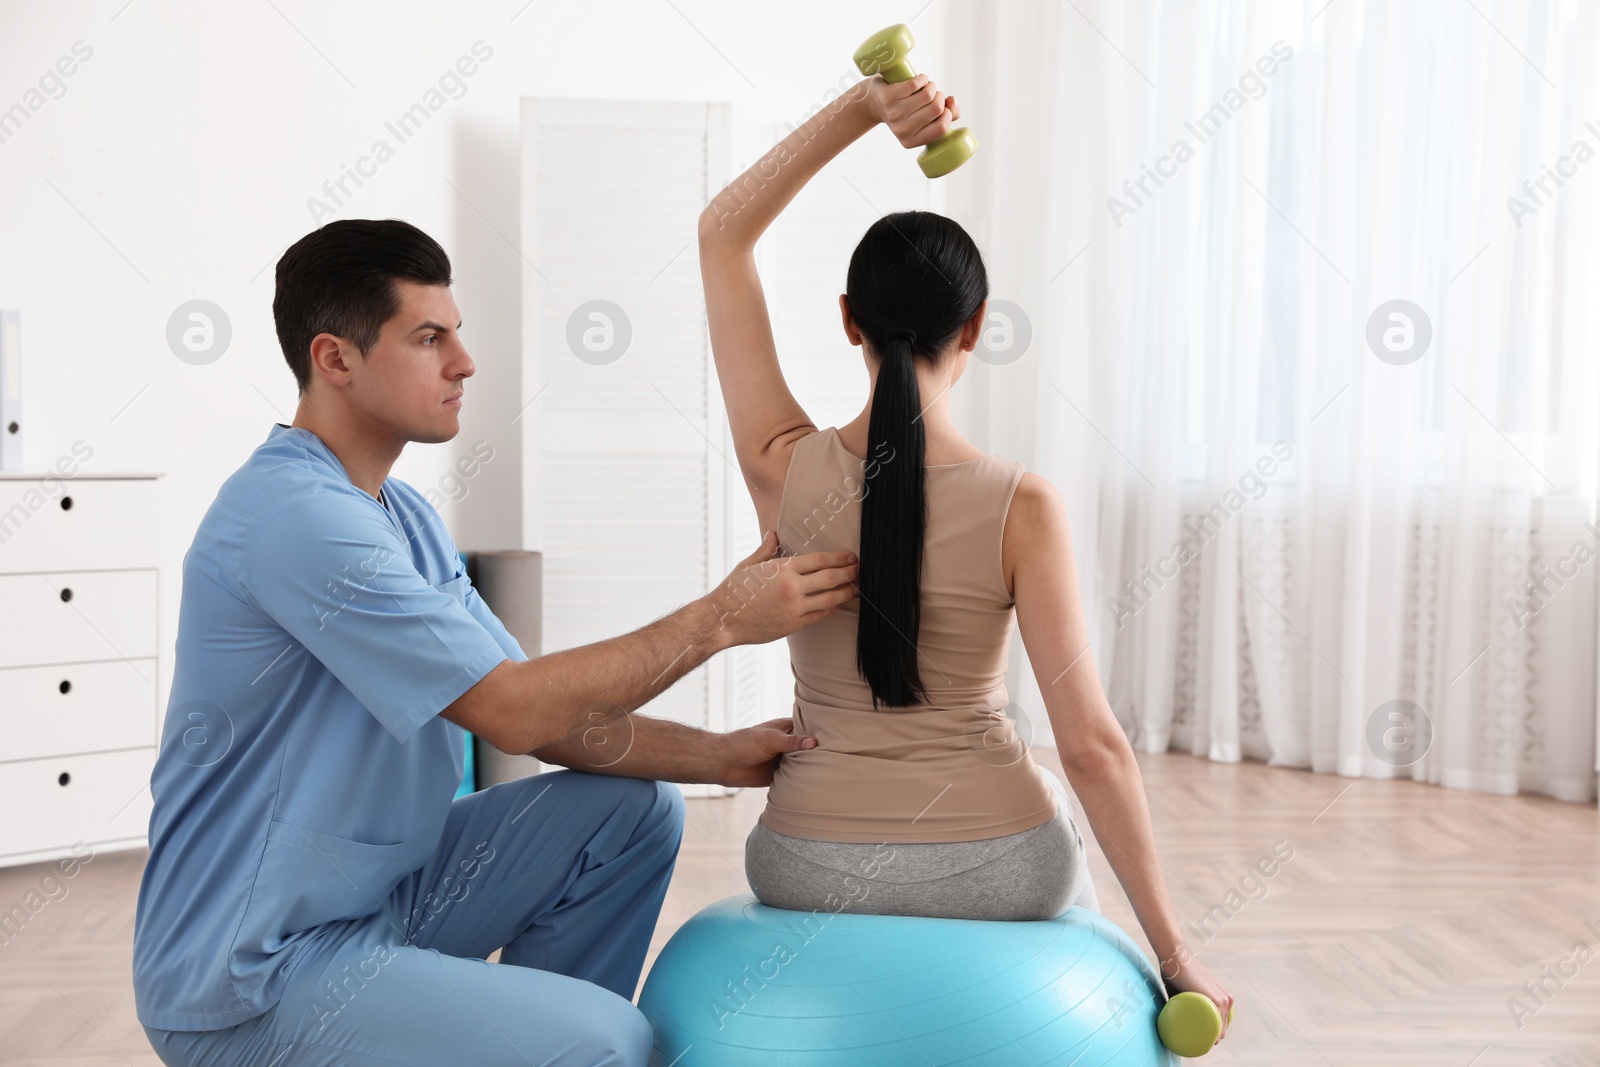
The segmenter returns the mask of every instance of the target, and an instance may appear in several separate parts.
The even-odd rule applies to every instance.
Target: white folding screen
[[[544,552],[544,651],[576,646],[631,631],[705,592],[758,544],[761,532],[736,465],[706,332],[695,235],[698,214],[712,196],[788,132],[783,127],[738,121],[727,103],[527,99],[522,110],[523,412],[518,418],[525,457],[523,514],[528,546]],[[837,313],[850,251],[871,221],[888,211],[930,207],[930,183],[885,131],[874,130],[816,176],[762,239],[758,254],[782,364],[796,395],[819,427],[852,419],[866,401],[867,379],[859,352],[845,341]],[[715,658],[639,710],[720,732],[791,713],[793,684],[784,641],[759,648],[739,648]],[[684,786],[686,796],[721,795],[720,788]]]
[[[543,631],[546,652],[581,645],[632,631],[701,594],[723,573],[726,469],[719,451],[724,434],[721,403],[714,403],[695,240],[697,214],[726,177],[707,170],[728,125],[725,104],[529,99],[522,104],[523,385],[524,525],[544,555]],[[722,729],[726,664],[713,660],[640,709],[650,715],[713,729]],[[684,788],[691,795],[721,791]]]

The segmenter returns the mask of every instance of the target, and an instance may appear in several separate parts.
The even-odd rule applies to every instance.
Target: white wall
[[[41,101],[27,94],[79,42],[93,53],[0,146],[0,306],[22,309],[30,467],[44,469],[82,440],[94,453],[80,471],[165,471],[161,708],[171,673],[182,557],[218,486],[295,406],[295,390],[272,325],[273,266],[285,247],[328,218],[404,218],[432,234],[452,256],[465,340],[477,363],[456,441],[408,448],[394,473],[422,489],[438,486],[453,460],[484,439],[496,455],[444,515],[463,549],[522,547],[515,417],[519,409],[518,99],[523,96],[727,100],[753,120],[796,124],[825,100],[862,38],[885,25],[909,19],[920,43],[912,60],[938,77],[943,49],[942,7],[863,0],[761,5],[714,0],[453,3],[387,2],[108,0],[96,3],[0,3],[0,110]],[[232,321],[231,347],[215,363],[197,366],[178,360],[166,343],[167,320],[177,306],[196,297],[213,301]],[[402,144],[384,126],[424,96],[480,40],[493,52],[412,138]],[[382,138],[395,150],[332,214],[314,218],[308,203]]]

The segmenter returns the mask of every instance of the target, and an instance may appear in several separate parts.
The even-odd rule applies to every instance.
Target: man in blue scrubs
[[[711,594],[626,635],[530,660],[472,588],[441,518],[419,492],[388,474],[407,441],[443,442],[456,436],[464,381],[475,369],[461,341],[447,254],[422,232],[398,220],[332,222],[295,243],[277,264],[274,315],[280,342],[301,390],[293,425],[279,425],[220,489],[185,557],[173,686],[151,788],[150,851],[135,918],[134,981],[138,1017],[164,1064],[237,1066],[646,1065],[652,1035],[632,999],[679,847],[685,803],[675,781],[767,786],[782,753],[814,745],[785,718],[722,735],[630,713],[720,649],[781,638],[853,598],[855,558],[842,552],[777,559],[773,535]],[[463,774],[463,726],[497,746],[565,767],[451,801]]]

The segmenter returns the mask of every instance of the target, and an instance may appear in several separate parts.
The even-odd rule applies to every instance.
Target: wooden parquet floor
[[[1411,783],[1345,779],[1247,763],[1228,766],[1166,753],[1139,756],[1168,884],[1202,958],[1239,1000],[1230,1036],[1204,1061],[1215,1065],[1483,1067],[1600,1067],[1600,811],[1533,796],[1506,798]],[[144,851],[99,854],[71,881],[68,895],[47,905],[9,942],[0,937],[0,1064],[42,1067],[158,1067],[134,1015],[130,975],[134,907]],[[674,929],[707,903],[746,890],[742,864],[744,840],[764,804],[764,790],[746,790],[731,799],[690,799],[682,849],[646,969]],[[1086,837],[1103,910],[1144,944],[1129,907],[1091,834]],[[0,869],[0,901],[6,908],[37,887],[46,867]],[[1293,855],[1266,879],[1255,866],[1275,848]],[[1565,965],[1566,977],[1555,969],[1583,941],[1591,951]],[[1523,983],[1542,983],[1549,994],[1528,998]],[[1529,1009],[1517,1020],[1507,1003],[1515,997]],[[1034,756],[1059,774],[1051,750]]]

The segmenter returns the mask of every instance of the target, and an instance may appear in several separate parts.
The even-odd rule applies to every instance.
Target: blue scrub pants
[[[676,859],[685,813],[682,791],[674,784],[561,769],[493,787],[454,801],[436,855],[397,886],[380,912],[328,937],[294,966],[277,1006],[230,1029],[207,1031],[145,1030],[160,1059],[170,1067],[457,1067],[622,1067],[646,1067],[652,1044],[651,1028],[632,1000]],[[500,964],[484,958],[502,948]]]

